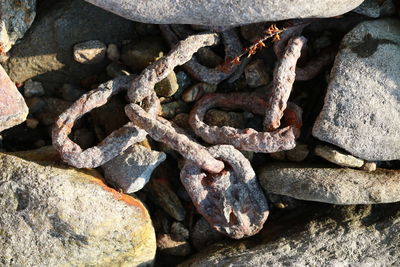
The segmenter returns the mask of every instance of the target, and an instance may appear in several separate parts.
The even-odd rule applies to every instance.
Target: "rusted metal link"
[[[270,108],[265,110],[264,121],[264,131],[272,131],[279,128],[281,119],[283,116],[295,79],[296,64],[301,54],[301,50],[303,46],[307,41],[305,37],[296,37],[289,40],[285,51],[282,57],[278,62],[274,70],[274,77],[272,91],[272,96],[270,100]]]
[[[187,161],[181,171],[181,180],[199,213],[218,231],[232,238],[238,239],[256,234],[262,227],[267,218],[269,213],[267,201],[257,181],[257,179],[249,161],[243,155],[243,154],[231,146],[227,145],[219,145],[207,148],[211,155],[216,158],[225,162],[226,166],[224,170],[217,174],[213,174],[205,173],[195,162]]]
[[[102,84],[97,88],[80,97],[74,104],[60,115],[55,123],[52,133],[53,145],[60,153],[63,160],[73,166],[80,168],[95,168],[105,163],[113,158],[133,144],[141,141],[146,137],[146,132],[136,127],[131,123],[127,123],[121,128],[113,132],[98,145],[84,150],[78,145],[71,140],[68,136],[71,132],[75,121],[95,108],[103,105],[114,95],[126,89],[131,81],[136,77],[133,76],[122,76]],[[160,108],[159,102],[154,100],[155,94],[145,100],[149,104],[148,112],[154,116],[157,114]]]
[[[203,121],[205,115],[208,109],[215,107],[234,109],[242,109],[260,115],[264,115],[265,110],[269,109],[271,104],[257,93],[237,93],[221,94],[215,93],[206,95],[196,103],[190,113],[189,122],[195,133],[205,141],[212,144],[229,144],[240,150],[269,153],[285,150],[289,150],[295,147],[295,137],[298,130],[297,128],[301,123],[301,118],[294,118],[297,120],[288,121],[288,123],[297,122],[297,125],[289,125],[285,128],[279,129],[273,132],[258,132],[252,128],[242,129],[238,129],[227,126],[220,127],[207,125]],[[291,116],[302,115],[297,113],[290,113]]]
[[[153,117],[139,106],[135,104],[130,104],[125,107],[125,113],[133,123],[147,132],[154,140],[165,143],[178,152],[186,159],[194,162],[201,168],[212,173],[219,173],[224,167],[224,162],[214,159],[207,151],[204,147],[192,141],[185,135],[180,133],[171,126],[163,123],[164,121]]]
[[[131,103],[139,102],[153,92],[155,84],[159,82],[168,76],[176,66],[182,65],[190,60],[195,52],[202,47],[215,45],[218,42],[219,38],[217,33],[202,33],[190,36],[176,44],[170,52],[166,56],[161,58],[153,63],[145,69],[142,72],[137,79],[133,80],[128,90],[128,97]]]
[[[182,67],[195,78],[201,81],[206,82],[212,84],[217,84],[228,78],[238,67],[238,65],[233,66],[228,72],[224,72],[216,68],[209,68],[199,63],[195,57],[194,57],[189,61]],[[225,31],[220,32],[225,49],[225,59],[231,59],[235,57],[242,52],[242,46],[238,35],[234,29],[230,29]],[[171,47],[179,40],[176,34],[171,28],[173,26],[164,25],[160,25],[161,32]]]

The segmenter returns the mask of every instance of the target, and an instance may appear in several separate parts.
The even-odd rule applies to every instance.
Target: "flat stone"
[[[17,40],[23,37],[26,31],[28,30],[34,19],[36,14],[36,0],[22,0],[18,1],[12,0],[2,0],[0,6],[0,56],[10,50]]]
[[[36,81],[29,80],[25,82],[24,87],[24,96],[28,98],[36,96],[43,96],[45,93],[45,91],[41,83]]]
[[[377,169],[373,172],[344,168],[336,168],[329,165],[296,164],[288,163],[277,163],[263,167],[259,172],[259,179],[261,184],[266,191],[277,194],[289,196],[297,199],[322,202],[342,205],[355,204],[366,204],[387,203],[400,201],[400,171],[396,170]]]
[[[113,14],[105,11],[81,0],[65,0],[56,2],[48,8],[43,9],[41,16],[34,21],[29,31],[19,43],[15,45],[10,52],[10,56],[4,67],[9,73],[11,79],[15,82],[22,83],[29,79],[42,82],[46,90],[59,88],[62,84],[67,83],[77,84],[80,81],[85,78],[102,72],[106,66],[106,61],[96,64],[87,65],[76,62],[73,58],[72,53],[73,45],[89,40],[98,40],[106,44],[113,43],[121,46],[123,40],[132,38],[132,33],[134,29],[134,23]]]
[[[345,167],[352,167],[359,168],[363,166],[364,165],[364,161],[344,152],[342,152],[332,147],[328,146],[324,146],[318,145],[315,149],[315,154],[335,164]]]
[[[179,87],[177,80],[177,78],[174,71],[172,71],[168,76],[155,85],[154,89],[157,95],[157,96],[168,97],[173,96],[177,91]]]
[[[118,156],[104,164],[102,167],[106,178],[109,182],[113,183],[122,189],[124,193],[133,193],[142,189],[149,180],[154,169],[162,162],[166,159],[166,155],[162,152],[153,151],[141,145],[133,145]]]
[[[267,85],[269,81],[269,75],[267,71],[266,67],[262,59],[257,59],[252,62],[246,66],[244,71],[246,79],[248,86],[253,87],[257,87],[265,85]]]
[[[105,59],[106,55],[107,48],[105,44],[102,42],[98,40],[92,40],[84,42],[74,45],[73,50],[74,50],[73,55],[75,61],[84,64],[96,64],[101,62]]]
[[[148,212],[140,201],[132,197],[120,193],[106,186],[95,171],[83,171],[63,166],[54,165],[54,154],[41,150],[23,154],[19,157],[0,153],[0,208],[0,229],[1,237],[0,250],[0,262],[5,266],[68,266],[72,265],[91,266],[108,266],[112,265],[143,266],[151,265],[155,257],[156,247],[155,233]],[[32,162],[37,160],[40,164]]]
[[[344,149],[357,157],[371,161],[391,160],[400,159],[400,109],[400,92],[399,88],[400,82],[399,68],[400,64],[400,20],[386,19],[363,22],[346,35],[342,41],[341,49],[336,57],[327,91],[324,106],[313,127],[313,135],[320,140],[333,144]]]
[[[5,129],[10,128],[23,122],[26,118],[28,114],[28,108],[22,96],[1,65],[0,66],[0,121],[0,132]]]
[[[284,20],[294,18],[325,17],[333,17],[347,12],[353,9],[363,2],[362,0],[329,0],[325,1],[309,0],[299,0],[295,2],[286,3],[269,0],[228,0],[208,1],[188,0],[184,2],[177,0],[149,0],[145,1],[135,0],[86,0],[86,1],[129,19],[146,23],[161,24],[194,24],[214,26],[234,26],[259,22]]]
[[[337,206],[308,204],[298,216],[289,215],[273,223],[266,223],[263,235],[254,240],[234,242],[224,242],[206,249],[180,265],[180,267],[237,266],[272,266],[276,267],[297,266],[397,266],[400,261],[400,251],[398,247],[400,240],[399,230],[400,226],[400,203],[375,206]]]

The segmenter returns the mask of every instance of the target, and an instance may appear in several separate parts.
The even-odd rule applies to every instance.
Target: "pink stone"
[[[28,114],[28,108],[22,96],[1,65],[0,66],[0,132],[6,129],[10,128],[23,122],[26,118]]]

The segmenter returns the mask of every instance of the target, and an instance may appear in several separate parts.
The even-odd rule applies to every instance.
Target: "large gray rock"
[[[36,4],[36,0],[21,0],[17,1],[13,0],[2,0],[0,3],[0,55],[10,50],[12,46],[18,39],[22,38],[25,33],[29,28],[33,21],[35,17]]]
[[[283,1],[265,0],[216,0],[210,1],[200,0],[149,0],[145,1],[137,0],[85,0],[112,12],[132,20],[148,23],[163,24],[194,24],[220,26],[234,26],[265,21],[273,21],[294,18],[325,17],[330,17],[339,15],[348,12],[363,2],[363,0],[328,0],[324,1],[312,0],[302,0],[287,2]]]
[[[134,266],[151,264],[154,258],[156,250],[155,233],[147,210],[139,200],[126,195],[121,194],[105,185],[94,172],[90,173],[60,166],[49,165],[49,161],[53,160],[56,153],[46,150],[18,153],[19,157],[8,155],[0,153],[0,262],[2,266]],[[28,158],[40,162],[40,164],[25,160],[20,157]]]
[[[107,64],[105,59],[101,63],[90,65],[85,65],[74,61],[73,56],[73,45],[90,40],[98,40],[106,44],[113,43],[119,45],[125,40],[132,38],[132,34],[134,27],[134,23],[96,7],[81,0],[63,0],[44,10],[42,15],[36,19],[31,28],[19,44],[15,45],[10,52],[10,57],[5,66],[12,80],[21,83],[31,78],[37,81],[41,81],[46,88],[51,86],[56,87],[60,86],[64,83],[78,83],[82,79],[100,72],[104,70]]]
[[[149,180],[154,169],[162,162],[166,159],[165,153],[161,152],[153,151],[141,145],[135,144],[123,152],[118,156],[104,164],[102,168],[104,171],[106,179],[120,187],[125,193],[133,193],[142,189]]]
[[[400,159],[400,34],[400,21],[395,19],[387,19],[364,22],[355,28],[345,36],[342,42],[340,51],[335,60],[331,75],[324,106],[313,127],[313,135],[319,139],[336,145],[346,150],[357,157],[373,161]]]
[[[5,129],[12,127],[23,122],[26,118],[28,114],[28,108],[22,96],[1,65],[0,66],[0,132]]]
[[[400,203],[390,205],[368,206],[344,206],[332,208],[327,205],[318,206],[312,205],[306,207],[301,215],[296,217],[292,215],[266,226],[263,238],[230,244],[223,243],[206,250],[179,266],[197,266],[272,266],[276,267],[291,266],[318,266],[337,267],[352,266],[356,267],[367,266],[399,266],[400,260],[400,251],[398,247],[400,240]]]
[[[272,193],[289,196],[297,199],[315,201],[336,204],[370,204],[395,202],[400,201],[400,171],[392,170],[378,169],[372,172],[343,168],[337,168],[327,165],[293,164],[291,163],[278,163],[266,166],[261,169],[258,176],[261,184],[266,191]]]

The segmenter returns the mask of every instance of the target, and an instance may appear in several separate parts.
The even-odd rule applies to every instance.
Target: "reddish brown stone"
[[[21,123],[25,120],[28,114],[28,108],[22,96],[1,65],[0,66],[0,132],[5,129],[12,127]]]

